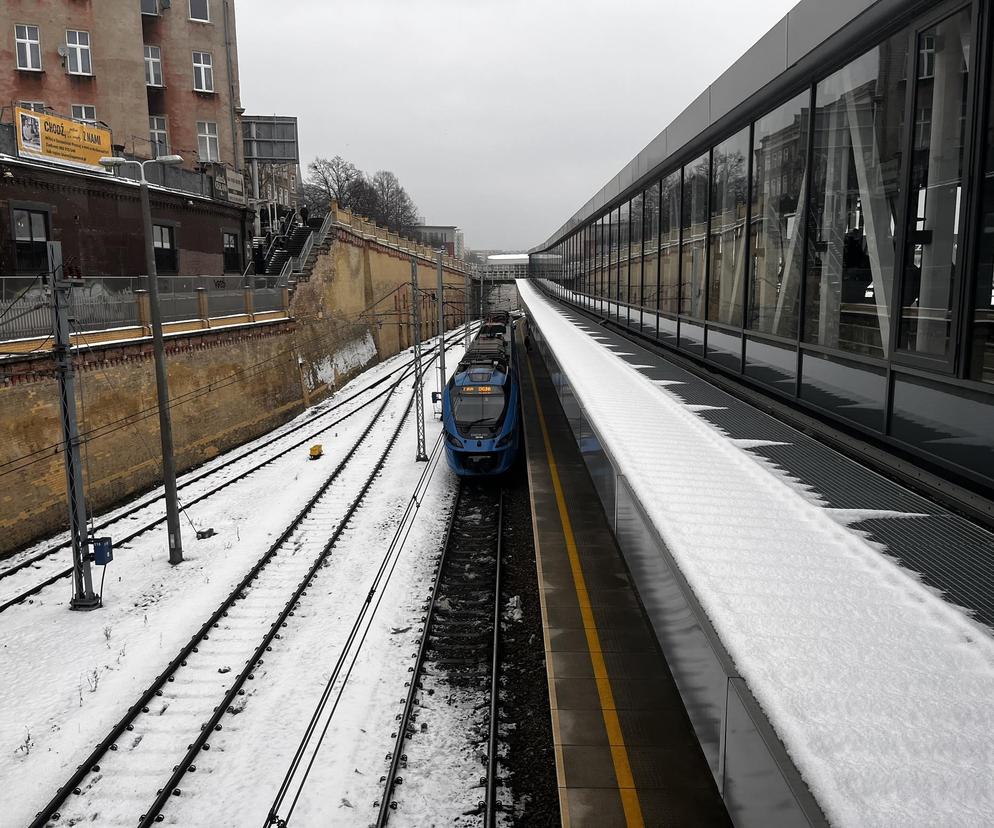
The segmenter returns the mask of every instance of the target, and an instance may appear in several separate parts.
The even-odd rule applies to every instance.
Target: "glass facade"
[[[819,47],[830,57],[793,70],[796,82],[773,94],[762,90],[721,121],[680,147],[668,147],[672,158],[605,203],[602,211],[541,255],[565,257],[575,248],[591,305],[667,345],[794,403],[918,453],[994,488],[994,62],[994,17],[972,3],[951,1],[923,7],[918,19],[882,24],[880,30]]]

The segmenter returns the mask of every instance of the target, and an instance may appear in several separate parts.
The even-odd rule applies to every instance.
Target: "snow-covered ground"
[[[88,613],[68,612],[68,580],[43,591],[33,603],[15,606],[0,615],[0,825],[25,825],[213,611],[318,488],[366,426],[377,409],[374,404],[323,435],[325,458],[309,462],[305,445],[190,509],[197,525],[214,527],[216,536],[202,541],[186,538],[186,562],[175,568],[168,565],[163,527],[153,529],[117,553],[104,586],[104,609]],[[238,715],[225,717],[225,727],[182,784],[183,795],[169,802],[165,822],[180,825],[261,825],[358,607],[365,599],[372,576],[424,466],[414,462],[414,422],[412,414],[368,496],[249,687]],[[443,461],[429,482],[419,514],[340,705],[316,770],[329,787],[305,787],[298,824],[365,824],[370,818],[390,742],[391,724],[403,694],[420,610],[455,484]],[[139,723],[101,770],[109,774],[115,763],[138,781],[175,749],[178,761],[190,739],[188,730]],[[124,798],[94,818],[95,792],[71,799],[63,818],[82,817],[89,824],[136,824],[145,803]],[[370,436],[371,443],[382,447],[410,397],[410,380],[404,382]],[[325,404],[349,395],[410,358],[406,352],[365,372]],[[236,654],[204,650],[220,669],[241,667]],[[140,726],[156,746],[155,761],[140,758]],[[194,692],[179,677],[155,704],[167,705],[170,691]],[[426,401],[429,446],[441,430]],[[452,367],[461,353],[461,344],[448,351]],[[257,642],[268,625],[248,630]],[[334,516],[328,516],[324,538],[333,531]],[[362,481],[345,484],[356,491]]]
[[[697,414],[666,386],[652,382],[564,315],[532,285],[519,280],[519,292],[586,411],[660,533],[730,653],[830,820],[841,826],[989,826],[994,807],[994,639],[982,628],[847,526],[748,450],[748,442],[733,441]]]

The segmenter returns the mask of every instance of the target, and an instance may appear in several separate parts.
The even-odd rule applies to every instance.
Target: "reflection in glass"
[[[752,329],[789,338],[796,338],[803,250],[803,194],[806,183],[807,131],[810,108],[809,93],[804,92],[756,121],[753,136],[753,153],[750,273],[747,326]]]
[[[978,235],[978,258],[974,299],[974,315],[971,336],[969,376],[974,379],[994,384],[994,85],[992,85],[989,101],[991,114],[988,118],[984,175],[981,197],[981,226]]]
[[[680,243],[681,172],[678,170],[663,178],[660,205],[660,299],[659,308],[663,313],[677,314],[679,310],[679,265]]]
[[[970,42],[970,12],[967,8],[919,34],[914,111],[916,116],[912,153],[907,245],[902,292],[900,347],[920,353],[943,357],[949,353],[953,285],[957,263],[959,214],[962,185],[962,169]]]
[[[624,302],[629,302],[631,289],[629,265],[630,219],[630,202],[625,202],[620,207],[619,222],[618,227],[619,231],[618,252],[619,263],[618,288],[617,299]]]
[[[680,313],[697,318],[704,318],[704,288],[708,210],[708,196],[710,163],[709,154],[705,154],[684,168],[684,182],[682,208],[682,272],[680,288]]]
[[[658,255],[659,233],[659,183],[655,182],[645,192],[643,198],[643,292],[641,303],[643,307],[656,309],[658,300],[658,267],[659,259]]]
[[[893,285],[895,251],[894,231],[900,195],[901,148],[905,111],[907,36],[901,33],[880,44],[816,85],[809,234],[807,244],[809,261],[805,301],[805,339],[826,346],[876,356],[888,355],[890,334],[889,310]]]
[[[620,211],[617,207],[609,215],[609,225],[608,229],[609,237],[609,258],[606,283],[606,296],[611,299],[616,299],[618,295],[618,251]]]
[[[746,128],[714,148],[712,159],[713,183],[712,188],[709,265],[708,319],[738,326],[742,324],[741,308],[745,273],[745,230],[748,177],[749,129]]]
[[[632,304],[641,305],[642,287],[642,222],[643,218],[642,193],[633,197],[630,203],[630,214],[628,256],[630,290],[628,300]]]

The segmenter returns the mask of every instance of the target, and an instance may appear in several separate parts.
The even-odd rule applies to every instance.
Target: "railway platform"
[[[785,424],[597,319],[547,295],[537,284],[519,282],[532,349],[522,356],[523,403],[560,789],[565,824],[713,824],[719,803],[736,826],[853,824],[985,824],[994,802],[989,780],[994,772],[994,714],[985,700],[994,692],[994,534]],[[692,820],[667,819],[659,796],[682,793],[681,808],[701,809]],[[626,714],[626,706],[640,704],[646,718]]]
[[[653,825],[727,825],[728,817],[669,670],[635,590],[542,358],[521,348],[519,361],[523,416],[560,803],[563,825],[573,828]]]

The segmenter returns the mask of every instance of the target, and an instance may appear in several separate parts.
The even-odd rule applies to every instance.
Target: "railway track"
[[[394,394],[384,400],[358,440],[309,501],[203,625],[37,815],[31,828],[52,824],[151,825],[164,820],[163,810],[172,797],[183,795],[180,784],[185,774],[195,772],[197,755],[210,749],[210,735],[222,729],[223,715],[237,711],[238,700],[293,615],[299,601],[327,561],[381,471],[412,410],[412,397],[392,428],[386,415]]]
[[[183,507],[188,508],[204,501],[306,444],[392,393],[413,373],[413,360],[408,360],[389,373],[347,397],[303,421],[287,428],[248,449],[187,477],[177,487],[183,493]],[[0,571],[0,613],[31,598],[46,588],[71,575],[72,567],[59,564],[55,559],[61,552],[68,557],[71,548],[68,542],[53,545]],[[92,528],[99,532],[118,526],[127,527],[125,534],[114,539],[118,549],[165,522],[162,493],[146,498],[96,523]],[[39,574],[38,569],[43,569],[41,580],[33,580],[26,588],[16,583],[26,577]],[[461,340],[462,332],[446,335],[446,348]],[[327,418],[347,407],[346,413],[333,419]],[[427,360],[437,351],[436,347],[426,353]],[[22,578],[14,577],[23,572]]]
[[[446,799],[432,812],[439,817],[478,814],[485,828],[495,827],[498,810],[498,757],[501,609],[501,568],[503,525],[503,492],[494,485],[462,482],[460,486],[428,604],[414,670],[403,707],[387,772],[382,779],[384,786],[375,821],[377,828],[387,825],[392,814],[403,806],[398,791],[412,788],[412,774],[423,773],[423,786],[430,787],[430,774],[441,772],[437,766],[419,767],[417,762],[409,763],[405,745],[415,744],[419,733],[431,728],[431,706],[441,704],[441,695],[457,691],[465,708],[473,709],[477,720],[467,723],[459,756],[475,755],[481,758],[479,784],[483,795],[473,807],[448,814],[458,804]]]

